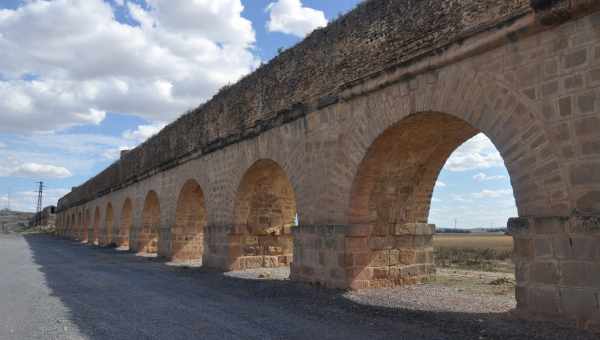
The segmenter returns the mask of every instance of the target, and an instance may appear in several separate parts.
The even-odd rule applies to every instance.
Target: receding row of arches
[[[265,159],[258,161],[249,168],[240,183],[235,206],[235,224],[232,233],[240,236],[239,258],[231,260],[238,262],[238,268],[268,267],[289,265],[292,259],[293,248],[292,239],[292,229],[297,223],[296,199],[291,183],[282,167],[274,161]],[[137,252],[151,254],[158,253],[161,234],[161,203],[156,191],[151,190],[145,196],[139,226],[134,226],[134,205],[132,199],[126,198],[121,208],[120,221],[115,221],[115,209],[110,201],[105,205],[103,218],[101,207],[97,206],[92,213],[89,209],[67,215],[65,224],[72,236],[85,243],[102,246],[111,246],[130,249]],[[204,192],[196,180],[191,179],[183,184],[177,200],[174,224],[168,230],[170,241],[168,256],[175,261],[186,261],[201,260],[206,247],[204,235],[207,222],[207,212]]]
[[[482,131],[464,120],[452,115],[433,112],[425,112],[409,116],[389,126],[370,140],[368,150],[358,162],[351,181],[344,185],[351,191],[347,205],[347,225],[361,232],[344,236],[342,250],[336,245],[318,240],[304,242],[303,248],[314,246],[318,255],[294,259],[295,252],[304,253],[294,248],[294,227],[298,225],[298,209],[294,187],[284,168],[272,159],[261,159],[252,164],[241,177],[233,205],[232,226],[226,237],[226,250],[218,249],[213,253],[227,258],[225,267],[233,269],[286,266],[303,260],[304,272],[311,273],[310,267],[327,266],[328,261],[338,261],[331,267],[343,268],[345,277],[352,282],[362,281],[369,285],[394,285],[412,281],[411,274],[416,280],[433,272],[432,230],[428,224],[432,193],[439,174],[452,152],[465,142]],[[67,216],[67,223],[80,240],[92,244],[128,247],[132,250],[145,253],[159,253],[176,261],[202,260],[206,249],[219,248],[209,240],[215,235],[207,233],[208,214],[205,193],[196,180],[191,179],[183,183],[179,191],[172,225],[165,226],[161,217],[161,199],[156,191],[148,191],[139,207],[141,214],[136,220],[134,201],[127,197],[121,207],[114,207],[112,203],[106,203],[103,219],[100,207]],[[115,209],[120,209],[119,221],[115,221]],[[327,275],[341,275],[335,270],[330,270]],[[338,260],[340,252],[344,254],[344,261]]]

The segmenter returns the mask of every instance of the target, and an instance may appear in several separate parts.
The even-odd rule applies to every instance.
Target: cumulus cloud
[[[26,163],[19,163],[15,159],[10,159],[3,162],[5,164],[0,164],[0,176],[7,177],[19,177],[35,179],[60,179],[70,177],[72,176],[71,172],[66,168],[49,164],[42,164],[30,162]]]
[[[125,139],[133,141],[137,143],[140,143],[146,140],[152,136],[156,134],[166,126],[166,123],[162,122],[158,122],[146,125],[142,125],[138,126],[135,130],[128,130],[123,133],[123,136]]]
[[[267,10],[271,15],[267,23],[267,27],[270,32],[278,32],[295,35],[299,37],[303,37],[317,28],[327,26],[327,21],[324,12],[303,6],[300,0],[279,0],[268,5]]]
[[[501,175],[491,176],[488,175],[482,172],[479,173],[472,177],[475,181],[480,182],[489,181],[506,179],[506,176]]]
[[[0,99],[0,131],[20,132],[34,130],[54,130],[80,124],[99,124],[106,116],[106,112],[134,114],[152,121],[169,121],[187,109],[194,107],[206,100],[222,85],[235,81],[252,70],[259,62],[252,51],[255,35],[250,22],[241,16],[243,8],[240,0],[148,0],[145,8],[130,2],[121,7],[138,25],[132,26],[116,21],[112,5],[101,0],[60,0],[50,1],[32,0],[21,3],[20,8],[0,10]]]
[[[72,176],[71,172],[67,169],[63,167],[46,164],[30,163],[25,163],[20,165],[11,172],[10,176],[32,178],[53,178],[57,179],[70,177]]]
[[[502,157],[493,144],[484,134],[479,134],[474,137],[459,147],[451,156],[446,163],[445,169],[457,172],[498,167],[503,167],[504,163]]]

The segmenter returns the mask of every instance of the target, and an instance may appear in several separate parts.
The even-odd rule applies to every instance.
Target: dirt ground
[[[386,290],[370,290],[354,292],[326,289],[288,280],[286,269],[222,273],[195,266],[174,266],[157,257],[143,257],[128,252],[96,247],[42,235],[0,235],[0,339],[195,339],[519,339],[594,339],[594,335],[558,324],[522,321],[509,312],[513,298],[506,293],[511,289],[489,284],[502,276],[488,274],[441,271],[437,280],[422,285]],[[455,281],[467,274],[475,280],[467,285]]]

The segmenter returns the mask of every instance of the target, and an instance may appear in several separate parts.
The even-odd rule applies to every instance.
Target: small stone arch
[[[204,245],[204,230],[207,220],[204,194],[199,184],[194,180],[188,180],[181,189],[177,203],[175,224],[171,229],[171,258],[176,261],[187,261],[202,260]]]
[[[240,257],[231,259],[233,263],[232,268],[239,269],[285,266],[291,264],[293,253],[293,242],[292,229],[296,224],[297,211],[295,194],[291,183],[282,167],[271,159],[263,159],[254,163],[245,173],[242,179],[237,192],[234,211],[234,223],[233,234],[239,235],[240,241],[239,249],[233,249],[231,253],[239,253]]]
[[[100,228],[101,218],[100,207],[96,207],[94,215],[93,228],[91,243],[95,245],[99,245],[100,239]]]
[[[158,249],[160,234],[160,225],[161,221],[160,216],[160,205],[158,196],[155,191],[150,191],[146,196],[142,213],[142,224],[137,236],[137,242],[136,251],[151,254],[158,253]]]
[[[110,245],[114,242],[113,237],[113,232],[114,214],[112,205],[109,201],[109,203],[107,203],[105,215],[104,225],[103,232],[104,230],[103,237],[103,245]]]
[[[89,209],[86,209],[84,215],[84,219],[82,229],[82,237],[81,241],[84,242],[89,242],[89,229],[91,221],[91,218]]]
[[[119,228],[118,247],[125,247],[130,248],[130,243],[131,235],[133,228],[133,205],[131,199],[127,198],[124,203],[121,212],[121,218]]]
[[[69,237],[73,237],[74,231],[75,231],[76,223],[76,215],[74,211],[71,215],[71,218],[69,227],[69,231],[68,233]]]
[[[75,232],[74,230],[74,235],[76,239],[80,240],[82,237],[83,221],[83,215],[81,211],[78,212],[77,222],[77,226]]]

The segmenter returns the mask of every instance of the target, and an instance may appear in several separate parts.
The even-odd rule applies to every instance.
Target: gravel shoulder
[[[196,266],[172,266],[157,258],[137,256],[127,252],[88,246],[42,235],[0,236],[0,339],[307,339],[524,339],[595,339],[591,334],[552,324],[517,320],[509,312],[515,298],[473,285],[451,285],[453,276],[460,273],[439,273],[448,279],[417,286],[396,289],[349,292],[325,289],[288,280],[289,273],[284,269],[226,273],[215,272]],[[486,284],[495,279],[481,274],[472,275],[481,275],[480,284]]]

